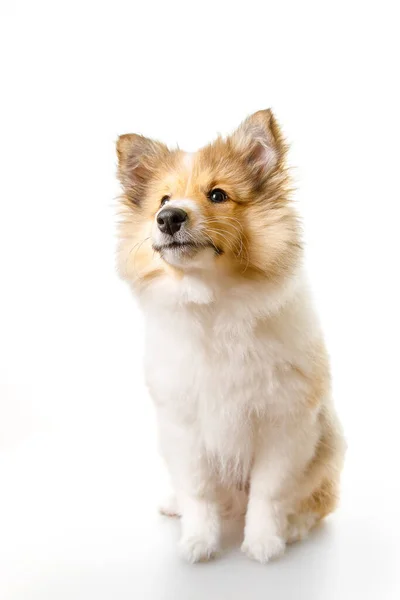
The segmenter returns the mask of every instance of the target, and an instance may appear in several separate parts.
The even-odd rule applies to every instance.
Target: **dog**
[[[180,552],[189,562],[206,561],[220,551],[221,518],[245,514],[243,552],[263,564],[283,553],[286,545],[302,538],[336,507],[346,443],[331,398],[329,361],[302,264],[302,244],[299,219],[292,205],[290,174],[287,165],[287,145],[272,111],[263,109],[247,118],[232,135],[217,140],[194,153],[187,153],[134,133],[123,135],[117,140],[118,174],[121,185],[118,261],[120,274],[130,284],[143,309],[146,325],[145,375],[149,391],[156,407],[161,451],[167,464],[176,496],[161,509],[164,514],[181,516]]]

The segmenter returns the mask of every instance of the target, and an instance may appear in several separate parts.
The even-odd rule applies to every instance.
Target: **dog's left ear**
[[[242,156],[246,157],[249,164],[255,171],[263,175],[268,175],[277,167],[281,165],[284,159],[286,151],[286,146],[282,135],[271,109],[259,111],[248,117],[231,136],[230,140]]]
[[[127,195],[135,205],[139,205],[144,197],[148,183],[160,162],[169,154],[169,150],[164,144],[137,134],[126,134],[119,137],[117,141],[118,171],[118,176]]]

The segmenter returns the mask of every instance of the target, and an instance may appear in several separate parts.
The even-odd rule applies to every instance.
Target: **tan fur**
[[[164,145],[133,134],[122,135],[118,140],[119,176],[125,192],[121,199],[122,221],[120,225],[119,267],[121,275],[136,285],[140,285],[164,272],[166,265],[152,249],[150,234],[151,227],[163,196],[189,197],[197,203],[208,223],[207,234],[223,252],[220,261],[221,269],[232,272],[243,278],[267,278],[278,281],[290,273],[298,261],[301,251],[300,235],[297,218],[290,203],[290,180],[285,163],[286,147],[277,124],[270,111],[261,111],[248,119],[233,135],[226,139],[219,138],[196,154],[191,173],[184,161],[184,154],[181,150],[168,151]],[[267,172],[254,176],[257,167],[254,147],[249,142],[249,127],[255,127],[259,121],[268,131],[275,158]],[[216,186],[227,192],[230,201],[215,206],[207,199],[207,193]]]
[[[121,204],[120,240],[118,258],[121,275],[138,290],[154,279],[167,273],[171,277],[182,278],[182,270],[162,260],[152,246],[152,227],[163,197],[188,198],[195,203],[206,226],[206,236],[221,253],[216,258],[219,271],[244,280],[268,281],[278,286],[290,277],[301,260],[302,248],[298,220],[290,201],[291,185],[286,163],[287,148],[279,127],[271,112],[267,110],[252,115],[227,139],[220,138],[197,152],[190,165],[181,150],[169,151],[164,145],[133,134],[122,136],[118,139],[119,176],[124,188]],[[329,363],[323,340],[319,339],[308,348],[303,363],[281,365],[277,376],[284,379],[290,371],[294,372],[303,389],[303,409],[318,414],[322,433],[314,455],[299,484],[299,499],[290,516],[293,520],[291,533],[286,534],[289,541],[298,539],[337,506],[339,478],[345,450],[342,434],[334,412],[321,402],[330,395],[330,378]],[[227,202],[213,204],[208,197],[212,188],[222,188],[228,196]]]
[[[313,458],[308,467],[301,488],[303,492],[299,495],[301,499],[296,509],[296,513],[300,515],[314,514],[316,518],[314,525],[336,509],[339,499],[339,493],[340,475],[342,471],[346,446],[339,422],[327,408],[323,407],[319,416],[321,423],[322,433]]]

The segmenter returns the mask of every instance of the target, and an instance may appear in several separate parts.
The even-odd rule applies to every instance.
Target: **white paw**
[[[173,495],[169,495],[159,506],[159,512],[163,515],[170,517],[181,517],[176,497]]]
[[[193,535],[193,536],[181,538],[179,545],[180,555],[186,560],[191,563],[202,562],[207,561],[214,557],[218,550],[218,543],[214,540],[210,540],[199,535]]]
[[[271,560],[277,558],[283,554],[285,549],[285,540],[277,535],[267,536],[256,535],[250,538],[246,536],[241,548],[244,553],[250,558],[262,563],[266,563]]]

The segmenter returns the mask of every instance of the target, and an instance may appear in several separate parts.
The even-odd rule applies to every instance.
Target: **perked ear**
[[[163,144],[140,135],[134,134],[125,134],[120,136],[117,141],[118,171],[118,177],[127,195],[135,204],[139,204],[145,192],[146,187],[159,161],[169,153],[168,148]]]
[[[232,142],[242,155],[246,156],[249,163],[255,172],[265,176],[270,174],[274,169],[282,163],[286,152],[286,146],[278,125],[270,109],[259,111],[248,117],[230,137]]]

